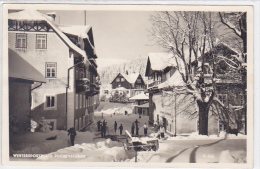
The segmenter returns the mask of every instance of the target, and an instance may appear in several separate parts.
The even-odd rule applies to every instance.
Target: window
[[[104,94],[109,94],[108,90],[104,90]]]
[[[17,35],[16,33],[16,48],[27,48],[27,34],[18,33]]]
[[[44,105],[45,109],[46,110],[51,110],[56,109],[57,99],[55,95],[46,95],[45,98],[46,99],[45,102],[45,107]]]
[[[45,34],[36,34],[36,49],[47,49],[47,35]]]
[[[83,99],[82,100],[83,104],[83,108],[87,107],[86,106],[85,101],[85,98],[86,100],[85,95],[83,95]]]
[[[79,105],[80,103],[79,108],[82,108],[82,95],[78,95],[80,96],[79,103]]]
[[[88,99],[86,97],[85,102],[86,107],[88,107]]]
[[[120,78],[116,78],[116,82],[120,82]]]
[[[77,93],[76,95],[76,109],[78,109],[78,102],[79,98],[78,100],[79,97]]]
[[[46,63],[46,78],[56,78],[57,76],[57,64],[53,62],[51,63]]]
[[[125,80],[125,78],[121,78],[121,82],[124,82]]]
[[[141,83],[141,79],[137,79],[136,83],[137,81],[137,83]]]
[[[219,94],[217,95],[219,100],[225,105],[227,105],[227,94]]]

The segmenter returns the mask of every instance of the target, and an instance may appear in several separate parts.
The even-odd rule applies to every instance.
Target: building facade
[[[146,75],[150,81],[148,90],[149,96],[149,110],[150,114],[149,119],[149,124],[154,125],[164,125],[168,132],[174,135],[190,133],[198,131],[198,108],[194,96],[187,94],[187,92],[180,90],[186,87],[179,72],[174,66],[174,60],[173,56],[170,57],[165,54],[149,54],[146,70]],[[244,133],[243,128],[245,119],[244,104],[245,104],[243,91],[242,74],[231,69],[229,64],[227,64],[223,58],[231,60],[233,64],[239,65],[239,63],[234,56],[238,56],[240,53],[220,42],[216,47],[214,55],[211,50],[205,54],[204,75],[205,79],[204,82],[206,86],[209,83],[213,73],[212,67],[215,66],[216,78],[215,77],[216,91],[214,101],[210,108],[208,122],[208,135],[217,134],[221,131],[225,131],[237,133],[240,132]],[[201,73],[201,68],[198,64],[196,68],[192,67],[193,76],[196,76]],[[173,74],[169,70],[165,72],[165,68],[170,66],[173,68],[169,69],[173,70]],[[215,65],[213,66],[214,59],[213,56],[215,56]],[[164,61],[170,58],[168,62]],[[166,75],[168,71],[170,75]],[[170,64],[164,64],[166,63],[172,63]],[[201,58],[199,58],[199,63]]]
[[[119,73],[114,79],[111,83],[112,87],[111,96],[110,100],[112,101],[115,100],[119,100],[117,99],[118,95],[120,97],[119,101],[120,103],[123,99],[123,102],[128,102],[130,97],[137,95],[141,93],[146,89],[146,85],[141,75],[138,73],[129,74]]]
[[[94,109],[98,104],[99,85],[97,79],[98,75],[96,71],[95,58],[97,57],[94,53],[94,41],[91,42],[90,38],[78,37],[78,41],[72,41],[70,37],[59,28],[54,22],[54,18],[43,14],[38,11],[29,10],[19,11],[20,12],[9,13],[8,25],[9,47],[11,49],[18,53],[22,58],[35,67],[46,79],[46,83],[34,85],[35,90],[32,91],[31,116],[36,122],[43,117],[45,121],[51,123],[53,129],[67,130],[68,128],[73,127],[78,131],[92,121]],[[89,33],[91,29],[86,29],[86,25],[81,28],[86,31],[82,33]],[[93,51],[87,51],[91,49]]]
[[[31,94],[34,89],[32,86],[35,83],[45,83],[46,81],[43,75],[27,62],[13,50],[9,49],[8,53],[9,75],[9,121],[10,131],[17,132],[26,131],[30,129],[31,104]]]

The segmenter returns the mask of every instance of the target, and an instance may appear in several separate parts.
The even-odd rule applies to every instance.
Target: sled
[[[159,142],[157,138],[141,137],[132,137],[130,133],[127,130],[125,131],[126,135],[126,143],[124,145],[125,150],[132,150],[132,149],[136,151],[157,151],[159,148]]]

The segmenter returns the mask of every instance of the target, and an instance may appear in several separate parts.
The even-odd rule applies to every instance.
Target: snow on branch
[[[236,25],[234,25],[226,19],[224,17],[221,13],[222,12],[219,12],[219,16],[222,23],[232,30],[237,36],[241,37],[242,35],[241,31],[238,30],[235,26]]]

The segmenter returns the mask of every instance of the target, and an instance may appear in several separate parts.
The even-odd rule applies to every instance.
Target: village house
[[[9,121],[10,131],[17,132],[19,129],[24,131],[30,129],[31,106],[31,92],[36,88],[32,88],[33,83],[45,83],[46,81],[43,75],[14,51],[9,49],[8,53],[9,81]]]
[[[196,116],[198,109],[193,96],[186,93],[184,89],[185,85],[175,63],[174,62],[173,55],[163,54],[149,54],[146,69],[146,75],[150,81],[148,90],[149,94],[149,124],[154,125],[164,125],[168,132],[174,135],[190,133],[198,131],[198,116]],[[241,75],[238,73],[231,72],[229,65],[222,59],[219,59],[215,65],[216,69],[216,89],[215,104],[217,104],[212,110],[211,108],[209,113],[208,130],[208,134],[217,134],[223,130],[227,130],[228,125],[231,129],[235,128],[241,131],[243,124],[244,116],[243,107],[244,101],[242,91],[242,86]],[[215,56],[218,58],[224,58],[232,59],[233,55],[237,56],[239,53],[225,44],[220,43],[216,45]],[[212,51],[206,53],[204,74],[205,76],[205,84],[209,83],[209,77],[211,77],[213,72],[212,68],[213,64]],[[201,68],[198,64],[196,70],[193,66],[194,77],[201,72]],[[225,116],[225,114],[223,119],[223,112],[228,110],[230,115],[229,120]],[[164,69],[168,67],[168,73],[170,69],[174,73],[167,76],[167,71]],[[214,111],[214,108],[219,108],[222,107],[220,111]],[[167,58],[172,61],[165,62]],[[238,64],[235,59],[232,60]],[[199,59],[198,59],[201,64],[200,57]],[[222,111],[222,114],[218,113]]]
[[[112,87],[112,91],[111,93],[113,98],[113,94],[126,95],[127,100],[131,97],[139,94],[145,90],[146,89],[146,85],[142,77],[139,73],[134,73],[130,74],[126,73],[118,73],[111,83]]]
[[[31,93],[31,112],[30,117],[37,121],[43,119],[51,124],[53,129],[66,130],[74,126],[77,131],[81,129],[92,122],[94,110],[99,104],[99,85],[97,69],[97,65],[95,61],[97,57],[95,51],[92,30],[91,26],[76,26],[60,27],[54,23],[55,13],[51,13],[47,15],[35,10],[25,10],[21,11],[8,13],[8,34],[9,48],[14,51],[41,73],[45,77],[46,83],[39,83],[32,86],[34,89]]]
[[[153,54],[149,54],[147,64],[146,70],[146,74],[150,81],[148,90],[149,96],[149,125],[163,125],[168,133],[174,135],[183,135],[194,132],[198,131],[198,116],[196,116],[198,109],[195,101],[193,96],[188,94],[183,90],[186,85],[183,81],[182,77],[177,68],[177,64],[172,54],[160,53]],[[209,115],[209,133],[212,134],[216,134],[218,129],[216,128],[218,119],[214,116]]]
[[[205,57],[205,61],[208,65],[209,69],[207,70],[210,75],[214,72],[210,68],[213,68],[213,63],[215,58],[216,82],[215,80],[216,86],[216,96],[218,103],[222,104],[221,106],[228,110],[230,115],[229,119],[228,121],[226,116],[226,118],[220,118],[219,122],[219,126],[221,130],[227,130],[229,125],[231,129],[236,129],[240,132],[244,132],[245,115],[244,104],[245,104],[244,97],[243,88],[244,86],[241,73],[233,69],[231,65],[236,66],[242,63],[238,62],[238,58],[241,54],[240,52],[226,44],[221,42],[215,46],[215,50],[211,50],[206,53]],[[205,83],[207,83],[207,79],[205,79]],[[198,59],[201,61],[201,58]],[[222,117],[219,114],[217,115]],[[201,70],[200,68],[197,70]]]
[[[133,100],[134,102],[132,106],[133,108],[133,113],[141,115],[145,115],[149,116],[149,96],[143,92],[130,98],[129,100]]]

